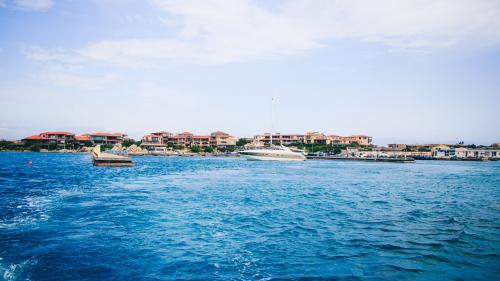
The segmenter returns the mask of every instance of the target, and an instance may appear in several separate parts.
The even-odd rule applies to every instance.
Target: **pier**
[[[127,156],[117,155],[116,155],[109,153],[101,152],[100,145],[98,145],[92,150],[93,164],[95,166],[101,166],[124,167],[128,167],[133,166],[133,163],[131,158]]]
[[[411,157],[397,157],[381,158],[383,157],[378,158],[358,157],[348,157],[328,156],[306,156],[307,159],[324,160],[331,160],[352,161],[357,161],[378,162],[382,162],[403,163],[415,163],[415,159]]]

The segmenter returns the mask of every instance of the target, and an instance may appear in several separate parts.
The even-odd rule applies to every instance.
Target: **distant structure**
[[[453,145],[437,144],[415,144],[411,145],[403,144],[389,144],[388,147],[375,147],[369,151],[364,151],[358,150],[349,152],[357,156],[366,157],[413,157],[417,159],[428,159],[451,160],[486,160],[484,159],[496,160],[500,159],[500,148],[493,146],[481,146],[457,144]]]
[[[75,141],[75,134],[69,132],[61,131],[52,131],[40,133],[36,135],[29,136],[23,139],[22,141],[28,144],[38,144],[43,146],[60,148],[64,148],[66,145]]]
[[[202,147],[211,147],[218,148],[232,146],[236,146],[236,138],[226,133],[219,131],[213,132],[209,135],[195,135],[189,132],[183,132],[175,135],[169,132],[161,131],[159,132],[151,133],[142,137],[141,142],[141,147],[151,151],[163,151],[170,147],[180,147],[187,148],[195,146]]]
[[[49,132],[45,132],[30,136],[27,137],[21,140],[27,144],[36,144],[42,146],[42,147],[47,146],[47,148],[52,147],[58,149],[62,148],[66,148],[70,146],[83,146],[87,144],[96,145],[103,145],[101,144],[112,145],[120,144],[124,141],[128,139],[127,135],[122,133],[103,133],[101,132],[97,133],[78,135],[73,134],[75,133],[60,131],[53,131]]]
[[[372,144],[372,137],[365,135],[358,135],[344,136],[346,137],[335,135],[326,135],[320,132],[308,132],[304,134],[289,134],[273,133],[272,138],[273,144],[277,144],[290,145],[295,143],[306,144],[316,144],[320,145],[339,144],[349,144],[355,143],[366,146]],[[271,133],[265,133],[262,135],[258,135],[254,136],[252,143],[256,146],[259,144],[269,144],[271,136]]]
[[[388,148],[394,149],[397,150],[403,150],[407,148],[407,145],[405,144],[388,144]]]
[[[98,133],[86,134],[81,137],[88,137],[90,141],[91,142],[95,145],[112,145],[121,144],[123,141],[128,140],[128,136],[126,134],[120,133],[110,133],[96,132]]]

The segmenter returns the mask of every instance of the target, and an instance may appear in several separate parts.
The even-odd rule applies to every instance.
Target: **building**
[[[304,136],[304,143],[307,144],[316,144],[321,145],[330,144],[330,140],[327,138],[325,134],[318,132],[307,132]]]
[[[304,135],[302,134],[286,134],[276,133],[272,135],[273,143],[274,144],[278,144],[289,145],[293,143],[303,143],[304,141]],[[256,135],[253,139],[252,143],[258,143],[269,144],[271,136],[271,134],[270,133],[266,133],[262,135]]]
[[[352,136],[342,137],[342,143],[344,144],[348,144],[357,143],[357,144],[366,146],[372,144],[372,137],[364,135],[350,135]]]
[[[194,135],[193,133],[187,132],[180,133],[176,135],[166,132],[162,132],[152,133],[144,136],[141,141],[141,147],[142,147],[148,150],[163,150],[170,146],[176,146],[185,148],[194,146],[203,147],[224,147],[236,145],[236,138],[226,133],[217,130],[209,135]]]
[[[388,144],[388,147],[395,150],[405,150],[407,147],[407,145],[405,144]]]
[[[169,143],[177,146],[186,147],[190,147],[192,143],[193,138],[193,134],[189,132],[182,132],[184,133],[180,133],[175,136],[170,137],[168,141]]]
[[[213,147],[218,147],[235,146],[237,141],[235,137],[228,134],[224,132],[218,131],[210,133],[210,145]]]
[[[343,137],[336,135],[328,135],[327,137],[329,142],[331,143],[329,144],[341,144],[342,142]]]
[[[189,146],[208,147],[210,146],[211,142],[211,136],[207,135],[197,136],[192,135],[192,141]]]
[[[173,134],[168,132],[160,131],[162,132],[156,132],[143,136],[141,140],[141,147],[148,150],[153,151],[166,151],[169,139],[169,138],[173,136]]]
[[[28,136],[22,140],[24,143],[31,144],[36,144],[49,147],[64,148],[68,144],[73,143],[75,139],[75,134],[69,132],[61,131],[53,131],[49,132],[44,132],[37,135]]]
[[[90,141],[95,145],[112,145],[121,144],[123,141],[128,140],[128,136],[122,133],[110,133],[96,132],[98,133],[86,134],[82,136],[88,136]]]
[[[344,137],[336,135],[326,135],[320,132],[308,132],[304,134],[286,134],[276,133],[272,135],[273,144],[277,144],[290,145],[294,143],[322,145],[339,144],[351,144],[355,142],[361,145],[372,145],[372,137],[363,135],[356,135]],[[257,135],[253,137],[252,145],[269,144],[271,137],[269,133],[266,133],[262,135]]]
[[[500,148],[487,147],[477,148],[456,147],[452,147],[444,145],[439,145],[432,148],[431,153],[432,157],[436,158],[445,159],[476,159],[489,158],[500,159]]]
[[[75,137],[75,143],[80,144],[78,145],[84,146],[90,143],[90,136],[88,135],[78,135],[76,136]]]

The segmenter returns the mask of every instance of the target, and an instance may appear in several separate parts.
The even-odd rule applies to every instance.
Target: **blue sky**
[[[274,131],[286,133],[317,131],[338,135],[371,134],[378,145],[395,142],[416,143],[453,143],[460,142],[489,144],[500,140],[500,1],[431,0],[407,1],[318,1],[312,0],[274,1],[226,0],[184,1],[158,0],[145,1],[119,0],[71,1],[30,0],[0,0],[0,138],[15,139],[46,130],[66,130],[78,133],[98,131],[122,131],[136,138],[152,131],[164,130],[173,132],[190,131],[202,135],[221,129],[242,138],[270,131],[270,100],[275,99],[273,125]]]

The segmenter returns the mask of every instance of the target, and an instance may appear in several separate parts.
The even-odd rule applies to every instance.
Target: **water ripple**
[[[113,168],[93,167],[87,154],[0,153],[0,276],[6,280],[322,280],[500,280],[500,163],[418,161],[415,165],[379,163],[312,161],[301,163],[269,163],[220,158],[137,157],[133,168]],[[33,160],[33,168],[26,164],[29,159]]]

